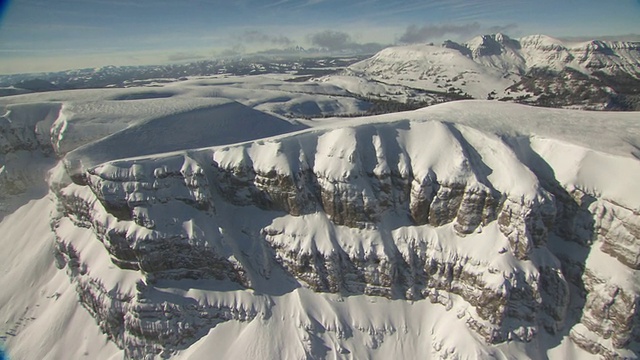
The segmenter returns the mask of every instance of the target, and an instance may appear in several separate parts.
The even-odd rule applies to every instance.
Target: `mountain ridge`
[[[0,135],[0,246],[0,289],[0,342],[17,358],[128,358],[208,359],[214,356],[237,358],[553,358],[637,358],[640,351],[640,193],[636,190],[640,179],[638,112],[601,112],[543,108],[488,100],[453,101],[406,112],[347,117],[368,110],[367,93],[404,99],[435,94],[350,75],[303,79],[291,75],[247,76],[223,75],[129,88],[58,91],[1,98]],[[519,73],[500,70],[526,60],[525,46],[501,35],[476,39],[473,48],[448,42],[452,48],[421,45],[407,46],[404,55],[391,48],[371,60],[407,77],[392,80],[471,84],[477,87],[519,81]],[[562,62],[567,51],[546,37],[528,38],[534,48],[550,48],[553,59]],[[562,70],[579,81],[593,78],[576,70]],[[468,70],[460,79],[447,78],[462,66]],[[427,62],[435,66],[428,74],[420,67]],[[489,65],[473,61],[474,52]]]
[[[355,118],[334,118],[288,121],[271,113],[245,120],[241,115],[261,111],[230,100],[216,98],[203,79],[155,90],[125,89],[26,95],[8,104],[0,127],[2,160],[9,171],[26,154],[46,156],[48,176],[49,196],[31,201],[0,225],[21,241],[0,240],[15,254],[29,254],[18,247],[38,242],[18,235],[30,224],[28,215],[51,213],[48,226],[35,227],[31,236],[55,251],[34,254],[46,269],[35,289],[21,287],[26,274],[0,278],[4,287],[33,296],[1,311],[0,316],[16,333],[6,341],[15,356],[61,356],[59,347],[31,349],[32,339],[70,343],[64,332],[53,331],[62,321],[92,327],[90,336],[110,342],[102,348],[84,343],[83,350],[99,359],[119,355],[128,358],[207,358],[213,351],[241,357],[378,358],[423,356],[432,358],[492,356],[553,357],[560,353],[621,357],[637,357],[639,338],[635,331],[640,317],[634,307],[640,297],[638,229],[640,165],[635,154],[640,137],[637,113],[583,112],[480,100],[450,102],[410,112]],[[193,109],[207,112],[196,130],[204,141],[192,142],[172,126],[186,123]],[[173,118],[168,142],[159,137],[150,154],[144,141],[132,141],[130,133],[149,141]],[[35,304],[56,304],[64,315],[60,318]],[[0,176],[0,187],[32,180]],[[241,82],[243,87],[260,86],[262,79]],[[283,125],[270,132],[260,131],[272,123]],[[18,322],[18,312],[36,321]],[[75,159],[95,159],[75,167]],[[298,90],[313,85],[285,84]],[[3,302],[23,295],[2,295]],[[15,259],[0,263],[15,266]]]
[[[446,41],[440,46],[429,44],[416,44],[391,47],[383,50],[372,57],[347,67],[345,75],[427,90],[469,95],[477,99],[497,99],[553,107],[578,107],[590,109],[637,109],[638,89],[640,82],[640,42],[605,41],[565,42],[543,35],[532,35],[513,40],[502,33],[478,36],[465,43]]]

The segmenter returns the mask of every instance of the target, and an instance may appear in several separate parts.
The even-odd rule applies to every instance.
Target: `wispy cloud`
[[[324,31],[316,32],[308,35],[307,39],[311,45],[325,50],[331,52],[343,51],[347,50],[356,53],[375,53],[386,46],[375,42],[365,43],[361,43],[354,41],[351,35],[345,32],[330,30],[326,30]]]
[[[135,52],[111,52],[103,54],[75,54],[72,58],[67,54],[49,55],[43,58],[39,55],[30,57],[17,57],[0,56],[0,66],[3,74],[67,70],[91,67],[111,65],[134,65],[157,64],[166,63],[167,55],[165,52],[152,51],[137,51]]]
[[[436,39],[439,39],[447,35],[468,36],[476,33],[481,29],[481,25],[475,21],[474,23],[455,25],[457,24],[437,25],[424,25],[420,27],[416,25],[409,25],[404,33],[398,40],[401,43],[415,43],[424,42]]]
[[[187,61],[202,60],[207,58],[207,57],[201,54],[189,52],[177,52],[168,55],[167,60],[171,62]]]
[[[499,26],[492,26],[488,28],[487,27],[488,33],[508,33],[514,31],[518,29],[518,25],[514,23],[511,23],[503,26],[497,25]]]
[[[103,31],[109,27],[105,25],[70,24],[68,23],[37,23],[35,24],[10,24],[4,27],[4,29],[9,29],[13,31],[19,31],[25,33],[38,33],[47,32],[50,34],[53,32],[72,32],[76,31],[89,32],[96,32]]]
[[[242,55],[246,53],[246,48],[242,45],[238,44],[230,48],[219,51],[216,55],[222,57],[232,57]]]
[[[596,40],[609,41],[623,41],[636,42],[640,42],[640,34],[634,34],[629,34],[618,35],[590,36],[582,36],[564,37],[560,37],[559,40],[571,42],[576,42]]]
[[[318,5],[327,1],[328,0],[278,0],[280,1],[275,1],[271,3],[264,4],[264,2],[261,2],[262,8],[278,8],[282,9],[286,8],[293,9],[303,9],[312,6]]]
[[[485,27],[476,21],[470,23],[437,25],[427,24],[422,26],[412,25],[408,26],[403,34],[398,38],[398,42],[403,43],[417,43],[443,39],[445,37],[453,37],[457,39],[465,39],[480,34],[494,33],[501,32],[505,33],[513,31],[519,27],[514,23],[504,25]]]
[[[255,30],[248,30],[239,35],[235,39],[242,43],[256,44],[257,43],[269,43],[274,45],[285,46],[290,46],[293,42],[289,37],[282,35],[272,35],[262,32]]]
[[[556,37],[585,35],[639,33],[640,0],[623,0],[606,2],[595,0],[566,1],[546,0],[383,0],[150,0],[13,0],[0,26],[0,58],[38,58],[46,66],[45,56],[66,55],[71,63],[79,55],[100,54],[90,58],[99,62],[112,52],[120,54],[126,51],[163,51],[161,59],[181,59],[193,52],[204,54],[225,49],[230,53],[243,53],[288,48],[296,45],[329,49],[364,48],[366,44],[402,42],[429,42],[447,39],[466,40],[478,34],[502,32],[512,36],[543,33]]]
[[[264,4],[266,3],[261,4],[261,8],[276,8],[282,5],[289,3],[292,0],[279,0],[281,1],[276,1],[269,3]]]
[[[344,32],[327,30],[325,31],[309,35],[309,39],[312,45],[331,50],[342,50],[348,47],[352,43],[350,35]]]

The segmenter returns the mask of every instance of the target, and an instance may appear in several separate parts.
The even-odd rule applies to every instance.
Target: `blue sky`
[[[319,46],[338,47],[345,43],[377,42],[383,44],[393,44],[402,41],[440,41],[446,39],[465,41],[477,34],[501,31],[515,37],[537,33],[560,37],[597,37],[607,35],[640,34],[640,0],[543,0],[533,1],[511,0],[351,0],[276,0],[272,1],[236,0],[12,0],[6,7],[0,23],[0,73],[56,70],[107,65],[132,65],[208,58],[233,53],[246,53],[273,48],[283,48],[298,45],[305,47]]]

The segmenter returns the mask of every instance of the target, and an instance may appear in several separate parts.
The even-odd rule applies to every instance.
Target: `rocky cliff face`
[[[65,269],[75,285],[79,301],[95,319],[98,325],[107,336],[125,351],[126,356],[133,359],[163,357],[169,354],[173,350],[182,348],[196,339],[215,325],[228,320],[247,321],[257,316],[255,308],[246,308],[241,304],[217,304],[203,305],[196,302],[189,303],[151,300],[158,297],[157,291],[148,287],[145,281],[153,283],[155,277],[148,273],[145,280],[140,279],[135,282],[135,291],[120,291],[108,288],[104,284],[104,279],[91,273],[88,269],[94,265],[86,262],[79,253],[78,249],[60,233],[68,218],[59,218],[52,221],[52,227],[57,236],[57,267]],[[202,276],[198,273],[188,273],[182,272],[180,277]],[[115,265],[121,265],[115,260]]]
[[[606,259],[600,255],[600,261],[608,261],[613,257],[619,262],[611,261],[605,264],[609,269],[608,273],[600,272],[603,264],[597,264],[598,255],[591,253],[582,271],[580,286],[580,295],[584,302],[579,324],[571,329],[570,335],[573,340],[582,347],[607,358],[632,356],[627,353],[620,354],[619,349],[629,349],[637,353],[640,337],[638,333],[640,294],[637,284],[628,282],[637,274],[637,265],[634,261],[640,253],[635,245],[639,238],[635,230],[638,225],[637,214],[616,204],[595,201],[589,208],[594,220],[594,228],[592,253],[600,252],[611,257]],[[612,281],[607,278],[615,273],[619,279]],[[590,267],[591,264],[600,266],[597,270]]]
[[[401,122],[312,132],[270,140],[157,157],[115,161],[103,164],[70,178],[61,166],[50,182],[60,212],[51,225],[58,235],[59,267],[65,267],[78,288],[79,298],[107,334],[133,358],[143,354],[177,350],[223,320],[252,320],[260,311],[238,304],[185,304],[160,296],[163,281],[207,278],[229,284],[236,289],[248,289],[270,277],[273,269],[282,267],[287,275],[315,291],[414,300],[426,299],[450,309],[466,304],[459,317],[488,343],[495,344],[510,340],[531,341],[541,330],[552,334],[567,332],[581,348],[606,357],[628,356],[638,350],[638,286],[634,278],[640,263],[640,219],[635,211],[596,193],[559,184],[533,165],[518,162],[521,157],[545,157],[533,149],[511,149],[514,143],[483,135],[465,127],[435,122]],[[90,229],[116,267],[139,278],[128,293],[104,287],[99,275],[92,275],[83,256],[66,234],[67,226]],[[229,224],[244,220],[250,224],[240,232]],[[613,263],[619,274],[612,277],[607,268]]]
[[[500,33],[493,35],[487,35],[479,36],[463,45],[471,51],[470,55],[474,60],[497,67],[507,71],[519,71],[522,75],[534,68],[546,68],[557,71],[569,67],[581,70],[587,74],[602,72],[610,74],[625,73],[638,77],[638,54],[640,50],[640,44],[635,42],[607,41],[594,40],[580,43],[572,43],[566,44],[562,41],[543,35],[536,35],[526,36],[517,40]]]
[[[21,194],[29,189],[43,185],[43,180],[52,160],[53,151],[49,135],[49,130],[53,122],[58,117],[59,106],[47,104],[22,104],[4,107],[0,110],[3,114],[0,118],[0,199],[5,199],[14,195]],[[0,213],[6,210],[0,208]]]
[[[92,171],[85,175],[89,185],[80,186],[73,184],[60,165],[56,174],[51,180],[51,188],[57,200],[58,212],[52,219],[51,226],[56,236],[57,266],[66,270],[76,287],[80,303],[89,311],[103,331],[124,350],[128,358],[149,358],[162,357],[191,343],[217,324],[227,320],[248,321],[257,315],[256,305],[220,302],[215,304],[171,300],[160,289],[159,281],[198,279],[230,280],[238,284],[239,289],[251,286],[241,266],[231,258],[224,258],[197,234],[152,230],[165,227],[156,225],[145,211],[152,205],[176,201],[204,214],[205,218],[210,218],[213,210],[206,191],[202,191],[206,184],[198,183],[198,169],[178,169],[175,174],[156,169],[154,183],[146,183],[138,175],[101,178]],[[92,235],[89,241],[106,250],[103,260],[115,265],[120,269],[119,282],[109,284],[104,278],[110,276],[99,269],[91,261],[98,262],[94,256],[87,260],[87,244],[78,243],[77,237],[83,237],[69,229],[87,229]],[[141,196],[141,192],[148,191],[148,198],[134,200],[132,196]]]

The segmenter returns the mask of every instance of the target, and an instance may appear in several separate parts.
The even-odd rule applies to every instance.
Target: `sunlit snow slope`
[[[637,357],[639,352],[640,246],[640,160],[640,114],[554,110],[485,101],[458,101],[404,113],[370,117],[287,120],[271,107],[268,114],[247,99],[210,93],[221,80],[199,79],[160,88],[53,92],[4,98],[0,130],[0,181],[2,212],[0,227],[0,342],[13,358],[94,359],[145,358],[207,359],[216,358],[459,358],[563,358]],[[276,87],[276,79],[228,78],[228,82],[247,88]]]
[[[407,97],[414,101],[439,101],[436,95],[454,97],[470,97],[476,99],[498,99],[503,101],[527,103],[549,107],[565,107],[595,109],[637,110],[637,89],[640,82],[640,43],[596,40],[579,43],[564,42],[544,35],[531,35],[516,40],[501,33],[476,37],[465,43],[446,41],[442,44],[418,44],[395,46],[384,49],[371,57],[352,65],[338,75],[328,75],[319,81],[324,84],[334,84],[366,97],[396,98],[402,100]],[[422,96],[415,94],[418,89],[426,91]],[[435,98],[430,100],[426,94]]]

